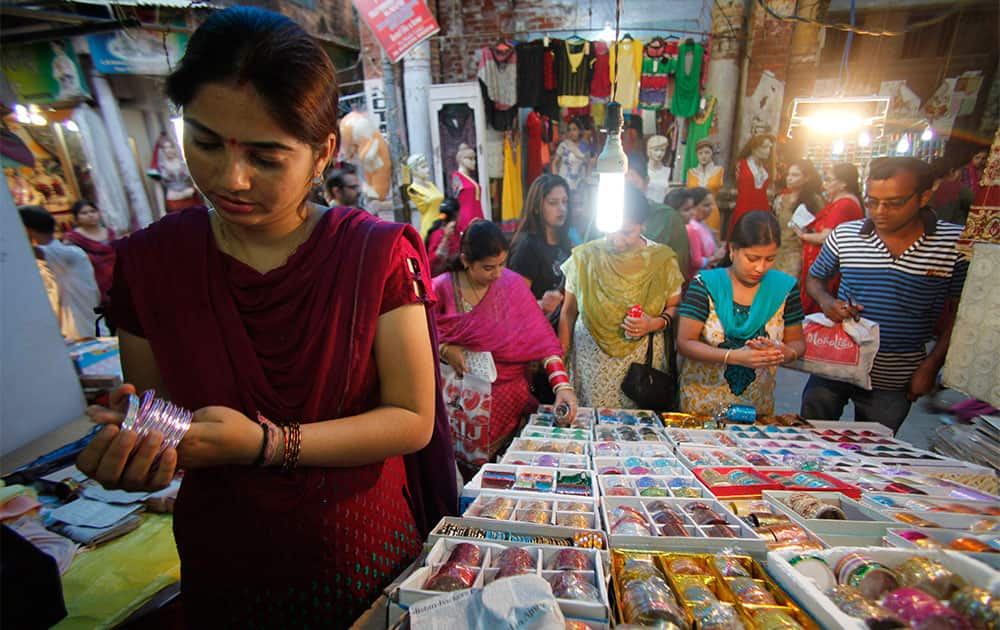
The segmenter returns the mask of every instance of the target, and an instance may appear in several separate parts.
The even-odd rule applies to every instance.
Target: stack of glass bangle
[[[150,433],[155,431],[163,434],[163,441],[157,454],[161,453],[167,448],[176,448],[179,443],[186,433],[192,422],[192,412],[171,403],[155,397],[153,390],[147,390],[142,395],[141,401],[137,395],[129,395],[126,415],[120,427],[124,430],[130,430],[135,432],[140,440]]]

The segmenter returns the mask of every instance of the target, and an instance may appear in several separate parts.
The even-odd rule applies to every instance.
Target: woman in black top
[[[508,259],[508,267],[525,278],[541,308],[556,331],[564,295],[563,290],[564,278],[560,266],[570,257],[572,246],[569,236],[569,187],[565,179],[557,175],[543,174],[536,179],[529,188],[518,229],[514,236]],[[539,401],[548,404],[554,400],[544,370],[539,370],[532,379],[532,392]]]
[[[534,181],[528,191],[519,228],[514,237],[508,263],[509,268],[523,276],[529,283],[533,293],[543,311],[551,321],[558,322],[558,317],[563,298],[562,288],[563,276],[560,267],[569,256],[572,248],[568,234],[569,188],[565,180],[557,175],[543,174]]]

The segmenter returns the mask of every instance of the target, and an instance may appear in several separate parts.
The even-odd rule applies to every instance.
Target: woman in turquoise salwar
[[[742,216],[735,226],[729,242],[730,265],[700,272],[692,281],[679,309],[678,351],[685,358],[681,370],[680,405],[682,411],[710,416],[729,404],[745,404],[755,406],[759,415],[771,415],[774,409],[775,374],[778,366],[796,360],[805,350],[802,329],[803,314],[797,279],[772,268],[780,245],[780,227],[771,212],[755,211]]]

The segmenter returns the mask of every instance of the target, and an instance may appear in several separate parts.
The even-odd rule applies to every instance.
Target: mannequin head
[[[467,175],[476,170],[476,153],[472,148],[465,144],[461,144],[456,154],[456,160],[461,171]]]
[[[422,154],[415,154],[410,156],[409,157],[406,163],[410,170],[412,176],[415,181],[427,181],[430,177],[430,168],[426,157]]]
[[[649,138],[646,149],[647,150],[648,164],[662,166],[664,158],[666,154],[668,142],[667,138],[661,135],[654,135]]]
[[[751,137],[739,155],[739,159],[746,159],[753,157],[756,161],[766,164],[770,162],[775,141],[773,136],[769,134],[760,134]]]
[[[696,155],[699,166],[705,167],[713,163],[714,150],[714,146],[707,138],[696,142]]]

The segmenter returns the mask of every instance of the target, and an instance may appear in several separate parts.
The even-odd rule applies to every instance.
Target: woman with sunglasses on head
[[[810,268],[818,256],[824,243],[834,228],[843,223],[864,218],[861,202],[861,194],[857,169],[853,164],[839,163],[827,168],[823,178],[823,190],[827,203],[817,215],[815,219],[804,231],[796,230],[803,244],[802,259],[801,293],[803,309],[806,314],[821,312],[821,307],[805,291],[805,280]],[[835,296],[839,282],[839,275],[828,280],[828,291]]]

